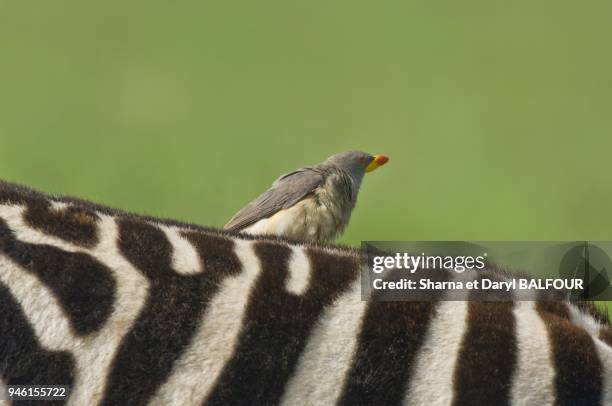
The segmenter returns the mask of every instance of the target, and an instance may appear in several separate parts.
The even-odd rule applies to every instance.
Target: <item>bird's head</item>
[[[387,163],[389,159],[387,156],[381,154],[373,155],[359,151],[347,151],[332,156],[328,158],[327,162],[342,169],[355,179],[360,180],[366,172],[370,172]]]

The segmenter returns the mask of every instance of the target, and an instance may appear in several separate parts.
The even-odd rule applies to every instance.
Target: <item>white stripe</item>
[[[52,291],[47,288],[35,275],[23,269],[4,254],[0,254],[0,281],[10,290],[11,294],[20,305],[42,347],[52,350],[71,348],[75,344],[75,339],[72,333],[69,321]]]
[[[202,267],[200,258],[192,244],[187,239],[180,235],[180,230],[174,227],[160,225],[159,227],[163,230],[172,246],[172,268],[178,273],[187,275],[192,274],[196,274],[202,272]]]
[[[467,330],[468,302],[469,290],[459,292],[450,292],[446,294],[458,300],[452,301],[440,301],[435,308],[435,314],[429,325],[422,345],[417,354],[412,374],[410,374],[405,393],[404,404],[411,405],[429,404],[434,405],[449,405],[453,399],[453,383],[456,364],[459,357],[460,348]],[[475,279],[476,275],[471,273],[451,273],[451,280],[465,284]]]
[[[555,375],[547,329],[537,310],[533,301],[515,302],[514,312],[517,338],[517,363],[511,389],[511,405],[546,405],[553,404],[555,399],[554,379]]]
[[[51,209],[57,211],[61,211],[65,209],[69,206],[66,202],[51,200],[50,201],[50,205]]]
[[[281,405],[327,405],[336,403],[342,391],[344,382],[352,364],[356,352],[358,335],[361,330],[362,319],[368,302],[361,301],[360,290],[361,284],[358,279],[346,294],[341,296],[332,304],[326,310],[315,326],[308,342],[299,360],[295,373],[291,378],[281,401]]]
[[[453,397],[453,378],[460,348],[467,326],[466,319],[468,312],[468,301],[443,301],[436,307],[436,314],[430,324],[424,343],[418,353],[412,376],[410,380],[404,403],[408,405],[450,405]]]
[[[599,337],[602,325],[590,314],[581,310],[579,307],[572,303],[567,303],[571,322],[576,325],[586,330],[592,337],[597,354],[602,366],[602,405],[612,405],[612,348],[606,343],[602,341]]]
[[[594,339],[594,342],[597,353],[602,365],[602,405],[612,405],[612,348],[604,342],[599,339]]]
[[[208,395],[226,363],[230,360],[238,343],[239,334],[244,323],[243,319],[248,304],[249,292],[253,287],[261,268],[259,261],[252,248],[252,241],[236,240],[235,252],[242,264],[242,272],[238,275],[224,279],[217,293],[212,299],[202,320],[188,348],[175,363],[172,374],[159,390],[151,402],[152,405],[184,404],[200,404]]]
[[[601,325],[588,313],[584,312],[573,303],[565,302],[569,312],[570,320],[573,324],[580,327],[584,329],[596,338],[599,334]]]
[[[303,247],[295,246],[292,249],[292,254],[288,266],[288,271],[289,275],[286,287],[287,291],[296,295],[302,295],[306,290],[311,277],[311,271],[312,273],[310,262]]]
[[[8,396],[8,389],[6,384],[0,377],[0,405],[9,405],[12,403],[8,401],[7,402]]]

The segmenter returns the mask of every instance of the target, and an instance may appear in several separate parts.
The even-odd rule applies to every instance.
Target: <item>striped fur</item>
[[[250,237],[169,221],[131,215],[75,199],[51,197],[14,185],[0,182],[0,384],[61,384],[71,386],[69,405],[141,405],[311,404],[434,405],[508,404],[521,405],[612,405],[612,327],[591,308],[565,302],[449,302],[440,297],[438,302],[362,302],[359,281],[360,253],[347,248],[298,244],[276,239]]]

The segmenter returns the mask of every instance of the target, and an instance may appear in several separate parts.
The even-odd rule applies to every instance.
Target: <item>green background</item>
[[[202,1],[53,1],[3,1],[0,17],[0,177],[51,192],[78,196],[127,210],[221,227],[233,213],[265,189],[279,174],[350,148],[390,155],[390,164],[366,176],[352,221],[341,242],[355,244],[362,240],[612,240],[612,159],[612,1],[503,1],[371,2],[355,1]]]

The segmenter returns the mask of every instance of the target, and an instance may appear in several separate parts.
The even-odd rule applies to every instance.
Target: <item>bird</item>
[[[255,234],[275,235],[291,239],[323,243],[332,241],[342,233],[348,224],[352,211],[355,206],[362,179],[365,173],[370,172],[387,163],[390,159],[383,154],[373,155],[359,151],[345,151],[331,156],[323,162],[316,165],[304,167],[282,175],[272,183],[271,187],[236,213],[223,228],[227,230]]]

